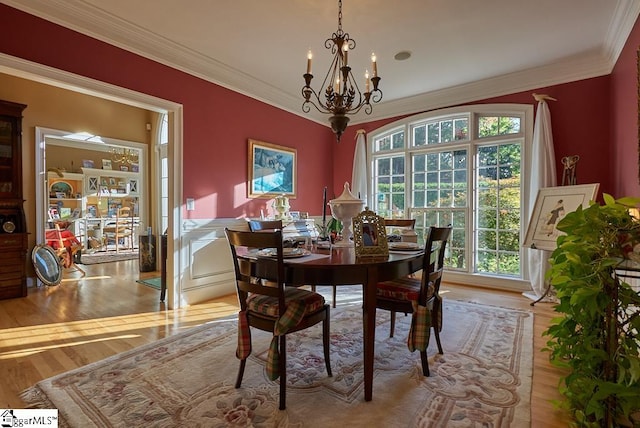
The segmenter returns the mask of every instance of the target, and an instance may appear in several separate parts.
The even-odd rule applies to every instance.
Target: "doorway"
[[[73,238],[79,248],[77,261],[84,264],[107,261],[114,261],[138,258],[138,244],[140,233],[150,227],[147,183],[151,177],[147,161],[148,146],[142,143],[118,140],[81,133],[67,132],[36,127],[36,139],[39,149],[36,155],[36,175],[42,181],[37,183],[36,208],[37,242],[46,242],[55,248],[61,230]]]
[[[167,216],[168,220],[167,261],[168,288],[167,301],[169,308],[178,308],[181,301],[181,274],[180,245],[182,232],[180,228],[182,213],[181,207],[182,159],[182,106],[177,103],[72,74],[8,56],[0,56],[0,67],[3,73],[57,88],[118,102],[127,105],[141,108],[158,113],[168,113],[170,126],[167,150],[168,178],[167,182],[168,204]],[[31,204],[31,218],[27,218],[30,230],[38,230],[40,222],[36,222],[34,204],[41,200],[36,197],[36,187],[40,186],[44,187],[42,177],[30,172],[36,169],[26,168],[25,172],[33,178],[25,178],[27,206]],[[26,132],[23,136],[23,151],[28,159],[35,159],[38,148],[34,140],[34,134]],[[43,232],[31,234],[29,246],[33,246],[37,237],[42,236]],[[44,173],[44,160],[36,159],[41,169]],[[158,172],[153,170],[151,172],[155,182]],[[45,190],[41,187],[37,193],[43,195]],[[51,123],[51,117],[41,121]],[[30,125],[35,126],[37,120]],[[151,198],[157,198],[152,193]]]

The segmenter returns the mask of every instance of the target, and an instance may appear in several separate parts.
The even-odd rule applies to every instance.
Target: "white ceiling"
[[[609,74],[640,12],[640,0],[485,0],[343,0],[342,28],[358,43],[349,56],[354,76],[364,76],[365,69],[370,69],[370,54],[376,52],[384,97],[368,117],[362,111],[351,124],[420,111],[602,75]],[[326,116],[301,113],[301,93],[307,53],[310,48],[314,53],[314,88],[321,84],[332,57],[323,42],[337,30],[338,0],[0,0],[6,4],[248,95],[291,112],[325,124]],[[407,61],[394,61],[394,54],[406,50],[413,54]]]

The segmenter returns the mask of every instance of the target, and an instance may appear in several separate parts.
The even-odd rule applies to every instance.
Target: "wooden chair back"
[[[279,304],[281,308],[285,307],[284,302],[284,263],[282,233],[280,229],[258,233],[231,230],[227,228],[225,232],[229,242],[234,264],[237,290],[242,311],[246,309],[246,300],[250,292],[279,298]],[[275,257],[259,257],[253,264],[241,257],[253,249],[268,249],[274,249]]]
[[[414,229],[415,227],[416,220],[414,219],[384,219],[386,228],[387,227],[399,227],[403,228]]]
[[[446,246],[451,233],[452,228],[450,227],[430,227],[427,231],[425,246],[425,252],[423,265],[422,282],[419,302],[421,306],[426,306],[427,302],[428,286],[432,283],[434,290],[433,295],[437,298],[444,268],[444,262],[446,250]]]

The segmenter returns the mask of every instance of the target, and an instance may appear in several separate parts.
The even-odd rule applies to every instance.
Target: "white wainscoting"
[[[186,220],[183,224],[182,242],[180,255],[182,268],[181,277],[181,306],[190,305],[213,299],[222,296],[236,293],[234,269],[229,246],[224,233],[225,226],[236,230],[248,230],[248,222],[244,219],[216,219]]]

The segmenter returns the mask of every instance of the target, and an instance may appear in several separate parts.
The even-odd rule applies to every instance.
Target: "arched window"
[[[453,231],[446,264],[450,273],[508,279],[521,279],[526,276],[523,271],[521,242],[527,225],[526,213],[527,153],[531,143],[533,123],[533,107],[529,105],[500,104],[468,106],[430,112],[402,119],[369,134],[370,173],[373,207],[378,214],[387,218],[415,217],[417,234],[422,237],[427,227],[452,225]],[[464,282],[483,282],[467,277]]]

